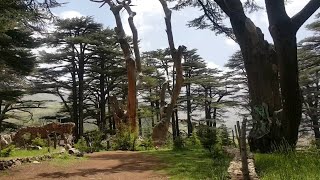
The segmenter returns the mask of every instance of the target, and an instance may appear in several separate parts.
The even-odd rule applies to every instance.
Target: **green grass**
[[[48,149],[49,148],[45,147],[40,150],[33,150],[19,149],[15,148],[11,153],[9,157],[0,157],[0,160],[5,160],[14,158],[27,157],[39,156],[41,155],[50,154],[48,153]],[[61,148],[59,148],[55,149],[51,147],[50,149],[52,154],[53,153],[61,151]]]
[[[262,180],[320,180],[320,153],[306,153],[298,152],[296,153],[291,153],[286,155],[282,154],[255,154],[256,165],[257,171]]]
[[[55,155],[53,159],[50,161],[48,163],[54,166],[64,167],[68,167],[70,166],[86,160],[88,159],[85,157],[77,157],[67,154],[62,154],[60,155]]]
[[[170,176],[170,179],[181,179],[188,180],[195,179],[199,180],[201,179],[222,180],[227,179],[227,169],[231,160],[231,158],[223,156],[213,159],[211,155],[207,151],[200,149],[195,150],[191,150],[179,151],[166,150],[152,151],[146,152],[146,153],[154,156],[160,159],[165,165],[160,167],[159,170],[164,172]]]

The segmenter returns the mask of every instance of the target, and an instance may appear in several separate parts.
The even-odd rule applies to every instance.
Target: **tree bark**
[[[165,143],[167,136],[170,120],[175,107],[176,107],[176,103],[180,93],[183,83],[183,72],[181,60],[182,60],[182,53],[185,48],[184,46],[179,46],[178,50],[175,48],[172,30],[171,19],[171,17],[172,11],[168,8],[167,3],[165,0],[159,0],[163,8],[165,14],[165,18],[166,28],[171,57],[172,57],[174,64],[174,66],[176,69],[175,85],[172,91],[171,100],[171,101],[167,108],[165,108],[164,103],[165,97],[164,95],[166,91],[166,88],[162,88],[161,96],[159,97],[162,97],[161,108],[163,111],[163,115],[165,116],[161,116],[161,121],[155,126],[153,130],[152,137],[153,141],[156,146],[161,146]]]
[[[281,120],[275,112],[278,112],[282,107],[279,89],[278,70],[278,66],[275,52],[270,44],[264,40],[264,36],[260,28],[256,27],[252,21],[245,15],[241,2],[238,0],[227,1],[215,0],[218,4],[229,17],[236,39],[240,46],[248,79],[248,85],[249,89],[251,113],[253,118],[253,127],[248,137],[250,148],[253,151],[267,152],[271,151],[272,144],[279,144],[282,139],[280,128]]]

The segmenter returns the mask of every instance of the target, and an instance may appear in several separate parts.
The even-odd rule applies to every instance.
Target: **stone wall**
[[[44,155],[32,157],[16,158],[5,160],[0,160],[0,171],[3,170],[18,166],[24,163],[39,163],[40,161],[44,161],[52,159],[54,155],[61,154],[64,152],[58,152],[60,153],[56,153]]]

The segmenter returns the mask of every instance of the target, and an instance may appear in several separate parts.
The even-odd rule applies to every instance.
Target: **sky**
[[[187,8],[180,11],[173,11],[172,18],[173,32],[176,46],[180,45],[184,45],[190,49],[197,48],[200,56],[207,62],[209,67],[218,67],[222,68],[229,58],[239,47],[233,40],[229,39],[223,35],[217,35],[213,32],[209,30],[198,30],[194,28],[190,28],[186,26],[188,22],[201,14],[200,10],[193,8]],[[131,8],[138,14],[134,17],[135,24],[136,24],[141,42],[141,51],[146,51],[159,49],[168,47],[164,21],[164,14],[160,2],[157,0],[133,0],[131,4],[136,5]],[[114,18],[107,5],[100,8],[98,7],[102,4],[89,1],[90,0],[58,0],[58,2],[68,2],[61,7],[53,9],[53,12],[57,15],[63,18],[69,18],[83,16],[93,16],[96,21],[103,24],[106,27],[115,28],[115,23]],[[261,28],[265,35],[266,39],[270,42],[273,42],[268,31],[268,20],[265,10],[260,11],[248,15],[256,25]],[[287,13],[291,16],[300,11],[309,0],[291,0],[286,7]],[[297,37],[298,41],[313,34],[307,31],[303,26],[298,33]],[[131,33],[126,19],[128,16],[124,10],[121,14],[123,18],[124,27],[127,34],[131,36]],[[308,24],[314,20],[314,15],[305,23]],[[263,4],[263,0],[256,0],[259,1]],[[229,24],[228,19],[225,23]]]

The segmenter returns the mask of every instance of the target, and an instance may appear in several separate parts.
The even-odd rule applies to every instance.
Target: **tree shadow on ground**
[[[89,159],[82,164],[77,168],[73,168],[69,172],[69,168],[65,168],[58,171],[52,172],[36,174],[38,178],[53,178],[57,179],[75,177],[85,177],[98,175],[101,176],[105,176],[123,173],[144,173],[156,169],[163,164],[156,159],[154,157],[135,152],[114,152],[110,153],[100,153],[89,155],[88,156]]]

